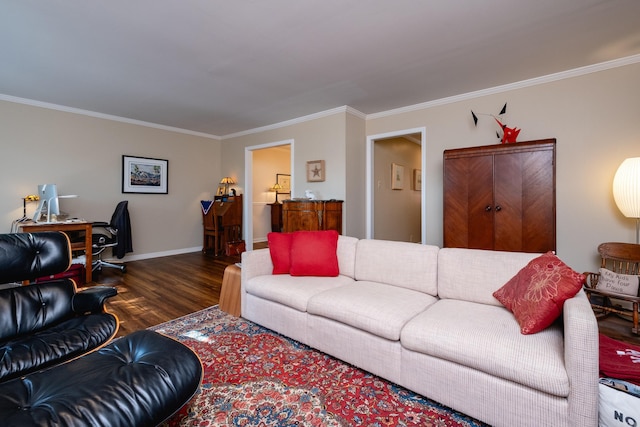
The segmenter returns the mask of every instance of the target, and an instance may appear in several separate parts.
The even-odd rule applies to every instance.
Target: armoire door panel
[[[494,219],[493,196],[493,185],[492,160],[490,156],[483,156],[481,157],[471,157],[466,159],[469,165],[468,171],[469,175],[468,211],[468,228],[470,231],[468,239],[468,247],[478,249],[492,249],[494,242]]]
[[[494,189],[495,223],[495,244],[493,249],[507,251],[519,251],[523,244],[522,225],[523,200],[522,198],[523,188],[522,174],[524,155],[520,153],[504,154],[498,154],[494,156]]]
[[[554,153],[550,150],[533,152],[526,159],[523,171],[523,204],[524,208],[522,216],[524,249],[528,252],[544,252],[555,248],[556,244],[555,237],[556,233],[555,220],[556,215],[555,208],[555,177],[553,171]]]

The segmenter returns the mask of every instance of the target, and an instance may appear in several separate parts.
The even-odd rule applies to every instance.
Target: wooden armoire
[[[507,251],[544,252],[556,249],[555,156],[556,139],[541,140],[467,148],[445,150],[443,155],[444,169],[444,209],[443,246]]]

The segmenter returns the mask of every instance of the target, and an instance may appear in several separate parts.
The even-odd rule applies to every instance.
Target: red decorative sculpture
[[[516,140],[521,130],[516,127],[511,128],[502,123],[497,117],[491,114],[481,113],[477,113],[483,115],[487,115],[493,117],[500,127],[502,131],[502,137],[499,132],[496,132],[496,136],[501,140],[502,144],[509,143],[516,143]],[[500,116],[506,113],[507,104],[505,103],[500,112],[497,116]],[[477,126],[478,118],[476,114],[472,111],[471,111],[475,126]]]
[[[502,123],[496,118],[494,118],[499,125],[503,131],[502,144],[509,143],[516,143],[516,140],[521,130],[515,127],[511,128],[507,126]]]

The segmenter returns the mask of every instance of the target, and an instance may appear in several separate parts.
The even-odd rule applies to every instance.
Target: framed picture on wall
[[[325,181],[325,160],[314,160],[312,161],[307,161],[306,167],[307,175],[307,182],[321,182]]]
[[[122,155],[122,193],[128,193],[168,194],[168,160]]]
[[[280,185],[280,189],[277,192],[280,194],[286,194],[290,193],[291,189],[291,178],[290,174],[276,174],[277,180],[276,178],[276,183]]]
[[[392,162],[391,181],[391,186],[392,190],[402,190],[404,187],[404,166]]]
[[[413,172],[413,189],[417,191],[421,191],[422,187],[421,174],[421,169],[414,169]]]

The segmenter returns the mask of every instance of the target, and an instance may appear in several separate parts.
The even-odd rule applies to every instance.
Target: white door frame
[[[425,168],[426,162],[426,127],[413,128],[367,136],[366,151],[366,239],[372,239],[374,235],[374,179],[373,175],[374,171],[374,144],[376,140],[380,139],[403,136],[403,135],[421,133],[421,178],[422,182],[421,197],[421,243],[426,245],[426,179],[425,181],[426,172]]]
[[[294,139],[280,141],[245,147],[245,159],[244,163],[245,171],[245,175],[244,180],[245,184],[243,202],[244,203],[243,210],[244,214],[243,229],[243,234],[246,246],[246,250],[253,250],[253,151],[261,149],[269,148],[286,145],[290,145],[291,183],[291,194],[294,194],[294,165],[293,161],[294,157]]]

